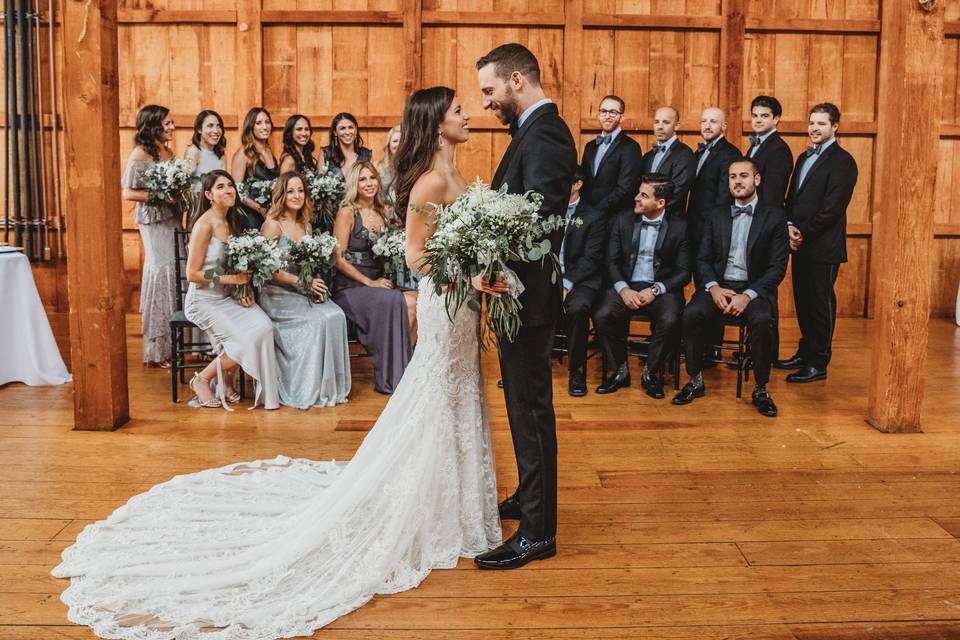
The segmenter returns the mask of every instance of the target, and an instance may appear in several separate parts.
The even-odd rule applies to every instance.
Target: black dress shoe
[[[645,389],[648,396],[655,399],[661,399],[665,398],[663,379],[658,376],[653,376],[649,378],[645,377],[641,377],[641,386]]]
[[[768,417],[776,417],[778,413],[777,407],[772,398],[766,390],[755,389],[752,395],[752,404],[756,406],[759,413]]]
[[[501,520],[519,520],[521,517],[521,511],[520,504],[515,494],[502,501],[498,506],[499,514]]]
[[[674,397],[672,400],[672,404],[679,405],[685,405],[691,403],[696,398],[703,397],[705,394],[705,385],[702,384],[698,386],[694,385],[692,382],[688,382]]]
[[[607,394],[615,392],[621,388],[625,388],[631,386],[631,380],[628,365],[624,364],[618,367],[614,375],[602,384],[596,389],[596,393],[601,394]]]
[[[534,560],[540,560],[556,556],[556,537],[541,541],[530,540],[524,537],[518,532],[499,547],[478,556],[474,560],[476,566],[481,569],[494,569],[505,570],[519,568]]]
[[[569,395],[575,397],[581,397],[587,395],[586,375],[581,371],[573,371],[569,373],[568,391]]]
[[[702,369],[708,369],[716,367],[718,363],[723,361],[723,356],[722,349],[718,347],[712,347],[707,349],[704,353],[702,361]]]
[[[802,358],[799,354],[795,354],[789,358],[781,360],[776,360],[771,364],[774,368],[787,370],[792,369],[798,369],[804,366]]]
[[[826,380],[827,376],[827,370],[821,370],[811,366],[804,365],[801,369],[791,374],[787,375],[786,380],[789,383],[807,383],[822,380]]]

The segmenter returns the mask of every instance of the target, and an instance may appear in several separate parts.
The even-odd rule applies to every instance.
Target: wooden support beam
[[[581,88],[583,56],[583,17],[584,0],[564,0],[564,7],[563,69],[562,90],[562,116],[570,129],[575,141],[578,147],[582,124],[580,116],[581,100]]]
[[[939,3],[928,13],[916,3],[899,0],[881,0],[882,24],[879,71],[878,131],[875,160],[872,253],[880,258],[872,261],[876,319],[868,397],[868,422],[882,432],[920,432],[931,295],[931,253],[934,230],[934,199],[939,143],[937,127],[917,127],[916,122],[938,122],[943,81],[942,52],[944,37],[944,3]]]
[[[880,33],[880,20],[844,19],[811,19],[789,18],[749,18],[746,22],[746,31],[757,32],[800,33],[874,34]]]
[[[65,175],[64,183],[67,221],[67,240],[70,250],[68,269],[71,357],[74,386],[74,412],[75,430],[114,430],[129,419],[124,301],[121,205],[117,192],[120,183],[119,132],[116,125],[119,117],[117,12],[117,0],[105,0],[97,3],[64,2],[60,34],[64,57],[70,64],[62,66]]]
[[[403,0],[403,7],[402,22],[405,62],[404,92],[408,96],[422,85],[422,60],[423,40],[422,36],[423,12],[421,0]]]
[[[604,28],[626,28],[649,29],[679,30],[717,31],[721,29],[722,19],[717,16],[648,15],[600,14],[585,14],[582,21],[583,27]]]
[[[551,27],[561,27],[565,25],[564,18],[556,13],[514,12],[458,11],[423,11],[423,24],[429,26],[440,26],[445,25],[468,26]]]
[[[722,0],[722,22],[720,40],[720,60],[719,89],[720,107],[726,112],[727,130],[724,137],[738,147],[743,133],[742,123],[743,75],[745,54],[744,49],[745,27],[746,23],[744,10],[745,0]]]
[[[328,11],[318,10],[269,10],[261,13],[261,22],[267,24],[399,24],[403,22],[403,12],[395,11],[332,10]]]
[[[242,121],[249,109],[256,106],[261,106],[263,102],[263,47],[262,0],[237,0],[236,67],[237,72],[235,79],[236,112],[242,127]]]
[[[230,24],[237,22],[237,12],[230,10],[166,10],[118,9],[118,22],[122,24]]]

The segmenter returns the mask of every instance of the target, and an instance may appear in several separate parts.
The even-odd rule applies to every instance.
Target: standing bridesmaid
[[[244,119],[241,137],[241,148],[234,153],[231,163],[231,175],[238,184],[249,178],[257,180],[275,180],[279,174],[279,167],[269,142],[273,127],[272,119],[268,111],[261,107],[254,107],[248,111]],[[251,197],[245,197],[239,207],[242,215],[241,225],[243,229],[259,229],[262,225],[266,211],[265,207],[257,203]]]
[[[136,116],[135,146],[128,158],[127,165],[121,181],[122,197],[126,200],[135,202],[135,221],[138,225],[144,250],[144,262],[141,280],[140,309],[143,340],[143,362],[165,368],[170,366],[171,348],[169,321],[175,309],[175,270],[174,233],[181,225],[180,213],[174,203],[148,204],[148,193],[143,183],[143,173],[156,163],[171,159],[173,154],[169,147],[175,129],[173,120],[167,108],[151,104],[143,107]]]
[[[384,147],[384,151],[383,156],[377,164],[378,171],[380,172],[382,188],[386,201],[392,206],[394,199],[394,191],[393,187],[394,173],[393,163],[400,142],[401,134],[401,130],[400,125],[396,125],[389,130],[387,137],[387,141]]]
[[[229,236],[241,233],[235,180],[225,170],[215,170],[205,175],[199,210],[203,212],[193,225],[188,252],[187,277],[190,283],[184,305],[185,316],[208,334],[218,355],[208,366],[191,379],[190,387],[197,397],[191,404],[202,407],[223,407],[229,410],[228,403],[236,403],[240,399],[234,388],[235,374],[240,367],[257,382],[253,408],[262,402],[265,409],[279,408],[278,369],[274,348],[273,327],[270,319],[255,302],[250,287],[246,296],[236,300],[227,286],[249,284],[250,272],[223,275],[216,281],[207,278],[205,273],[223,263]]]
[[[218,169],[226,169],[225,150],[226,142],[222,117],[216,111],[208,110],[202,110],[195,119],[192,140],[185,150],[184,156],[193,169],[193,174],[197,179],[192,186],[199,196],[202,192],[202,177],[211,171]]]
[[[372,161],[372,150],[363,146],[363,141],[356,118],[350,113],[343,112],[336,115],[331,124],[329,136],[329,145],[323,148],[323,157],[329,171],[338,172],[345,176],[356,163]]]
[[[327,295],[327,285],[321,277],[314,277],[305,290],[297,290],[299,266],[289,264],[275,274],[273,281],[266,284],[260,292],[259,303],[274,323],[274,335],[279,371],[279,394],[281,403],[295,408],[330,407],[346,402],[351,388],[351,378],[346,318],[341,308],[331,301],[314,303],[307,296]],[[261,232],[268,238],[278,238],[281,249],[288,252],[290,245],[312,232],[310,221],[314,212],[303,179],[297,172],[282,172],[273,193],[273,202]]]
[[[315,145],[312,139],[312,127],[308,118],[299,114],[295,114],[287,119],[283,129],[283,149],[280,159],[280,174],[294,171],[301,174],[317,170],[317,160],[315,154]]]
[[[382,261],[373,254],[370,234],[380,234],[386,225],[389,213],[381,193],[380,177],[371,161],[355,164],[347,175],[345,199],[335,219],[334,230],[341,251],[336,263],[337,273],[334,300],[356,325],[360,342],[365,346],[373,361],[375,391],[386,394],[392,393],[399,381],[409,360],[416,324],[416,292],[398,289],[384,274]]]

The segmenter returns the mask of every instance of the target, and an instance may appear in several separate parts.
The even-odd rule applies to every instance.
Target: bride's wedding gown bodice
[[[177,477],[129,500],[106,520],[89,525],[67,551],[53,575],[73,579],[61,598],[69,607],[69,620],[90,626],[101,637],[131,640],[262,640],[307,635],[376,596],[416,587],[432,569],[454,567],[459,557],[472,557],[501,543],[492,448],[480,374],[476,312],[464,305],[450,320],[442,297],[435,294],[430,277],[422,279],[417,307],[419,338],[413,358],[379,419],[349,463],[283,458],[235,464]]]

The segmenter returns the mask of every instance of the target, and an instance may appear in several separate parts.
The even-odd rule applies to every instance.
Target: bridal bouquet
[[[327,171],[322,173],[315,170],[307,171],[306,178],[307,188],[314,204],[316,213],[314,223],[318,226],[332,227],[333,220],[346,192],[344,177],[339,173]]]
[[[266,209],[270,207],[272,200],[272,193],[276,180],[257,180],[253,178],[248,178],[238,185],[238,196],[241,200],[248,197],[255,201],[257,204]]]
[[[277,239],[268,239],[255,230],[249,230],[240,235],[232,235],[228,238],[225,264],[207,270],[204,275],[216,284],[224,273],[240,273],[246,271],[252,271],[250,283],[255,289],[260,289],[281,267],[284,261],[284,256]],[[239,299],[246,297],[248,293],[247,284],[235,286],[233,297]]]
[[[406,268],[405,245],[405,230],[392,226],[385,226],[380,234],[371,233],[370,238],[372,242],[372,253],[385,259],[384,271],[395,279],[403,274]]]
[[[322,232],[313,235],[307,234],[299,241],[292,243],[288,255],[288,262],[299,266],[299,274],[297,286],[301,291],[308,291],[313,278],[322,276],[330,271],[336,262],[337,240],[330,233]],[[315,299],[311,294],[310,299],[315,302],[325,302],[328,297],[324,294]]]
[[[142,177],[143,184],[148,193],[147,205],[159,206],[165,203],[176,203],[180,208],[181,212],[192,212],[195,205],[195,193],[190,189],[191,183],[195,180],[188,160],[173,158],[166,161],[155,163],[145,170]]]
[[[520,329],[520,304],[518,297],[524,290],[516,274],[506,265],[511,261],[530,262],[548,259],[552,264],[554,282],[559,270],[559,263],[548,237],[553,231],[564,228],[567,224],[564,216],[553,215],[543,219],[538,213],[544,199],[540,193],[509,194],[505,184],[496,192],[478,179],[450,205],[435,207],[436,231],[426,242],[427,262],[438,296],[445,285],[450,284],[446,299],[448,315],[465,303],[479,311],[481,303],[473,296],[470,279],[480,274],[493,282],[498,274],[505,277],[510,290],[498,297],[486,295],[487,318],[480,326],[481,344],[485,346],[497,336],[513,341]]]

